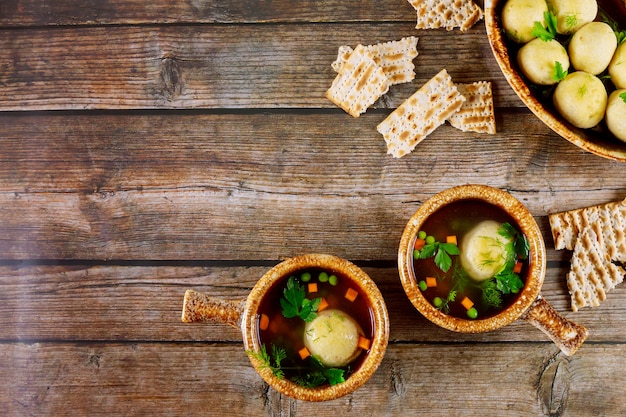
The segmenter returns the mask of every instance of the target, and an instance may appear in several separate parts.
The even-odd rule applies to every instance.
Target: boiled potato
[[[507,252],[505,246],[509,241],[497,232],[502,224],[491,220],[486,220],[477,225],[465,235],[461,243],[460,252],[460,257],[461,265],[471,278],[481,281],[491,278],[503,269],[505,265],[507,257]]]
[[[617,38],[612,28],[607,24],[603,22],[592,22],[586,24],[574,33],[569,44],[568,49],[571,64],[575,69],[587,72],[596,75],[604,71],[609,65],[617,47]]]
[[[622,89],[626,88],[626,42],[622,42],[618,47],[609,65],[608,70],[611,80],[617,89]]]
[[[562,34],[572,34],[585,24],[591,22],[595,19],[598,12],[597,0],[547,0],[550,8],[554,13],[557,19],[557,33]]]
[[[612,93],[609,97],[606,111],[605,120],[610,131],[619,139],[626,142],[626,89],[618,89]]]
[[[557,81],[553,76],[555,73],[555,61],[560,62],[564,71],[568,70],[570,63],[567,52],[563,46],[556,40],[544,41],[538,38],[536,38],[522,46],[518,52],[517,57],[517,62],[521,71],[532,83],[542,85],[555,85]]]
[[[340,310],[334,309],[327,309],[319,313],[315,319],[305,325],[304,343],[311,354],[317,357],[321,363],[328,367],[341,367],[345,366],[354,360],[360,352],[358,348],[358,343],[359,335],[363,333],[360,327],[353,318]]]
[[[607,104],[607,92],[601,80],[594,75],[581,71],[577,71],[570,74],[562,81],[556,87],[553,97],[554,104],[560,114],[568,121],[575,126],[581,128],[591,128],[595,126],[603,119]]]
[[[544,20],[544,12],[548,11],[546,0],[508,0],[503,8],[501,17],[503,27],[508,37],[515,42],[520,43],[525,43],[535,38],[532,32],[534,24],[537,21],[543,24]]]

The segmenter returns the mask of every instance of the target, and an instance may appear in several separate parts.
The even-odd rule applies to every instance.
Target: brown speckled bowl
[[[254,367],[259,374],[271,387],[284,394],[296,399],[310,401],[324,401],[338,398],[354,391],[367,382],[377,369],[383,358],[388,343],[389,333],[389,321],[386,306],[382,295],[375,284],[367,274],[351,262],[335,256],[323,254],[307,254],[288,259],[280,263],[267,272],[258,282],[244,301],[229,301],[221,300],[190,290],[185,293],[182,315],[182,321],[187,323],[213,321],[224,323],[235,327],[241,330],[246,351],[260,352],[258,321],[259,309],[263,299],[274,283],[300,270],[310,268],[319,268],[349,277],[360,288],[373,312],[374,334],[370,349],[364,361],[355,372],[350,375],[345,382],[336,385],[313,388],[305,388],[285,379],[278,378],[252,355],[248,355]]]
[[[531,213],[516,199],[508,193],[499,189],[483,185],[463,185],[442,191],[425,202],[408,221],[401,238],[398,254],[398,267],[403,288],[411,302],[419,312],[432,322],[449,330],[466,333],[488,332],[502,327],[520,318],[525,319],[542,330],[568,355],[573,354],[584,341],[587,336],[587,330],[583,327],[565,319],[556,312],[540,295],[545,274],[546,264],[545,246],[541,232]],[[530,250],[529,269],[525,284],[516,301],[509,307],[492,317],[474,320],[457,318],[443,313],[426,300],[419,288],[413,267],[413,249],[416,236],[427,218],[444,206],[456,200],[481,200],[501,208],[514,219],[529,242]]]
[[[510,51],[504,38],[500,15],[503,6],[506,0],[485,0],[484,5],[486,31],[495,58],[509,84],[527,107],[542,121],[555,132],[575,145],[587,151],[605,158],[625,162],[626,158],[626,143],[617,139],[606,129],[580,129],[567,122],[546,99],[540,99],[536,93],[532,91],[518,71],[514,52]],[[610,12],[609,14],[624,27],[626,27],[625,15],[626,11],[623,0],[600,0],[599,6]]]

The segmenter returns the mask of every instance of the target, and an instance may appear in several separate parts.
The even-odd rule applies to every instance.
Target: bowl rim
[[[325,401],[335,399],[353,392],[367,382],[377,369],[382,361],[388,344],[389,334],[389,316],[383,296],[373,280],[360,268],[348,260],[333,255],[314,253],[288,258],[267,271],[253,288],[246,300],[246,304],[241,324],[245,349],[256,371],[268,384],[278,391],[293,398],[308,401]],[[258,325],[258,312],[263,297],[274,284],[290,274],[306,268],[320,268],[346,275],[359,286],[371,307],[374,327],[374,335],[369,352],[360,367],[347,378],[345,382],[334,385],[311,388],[306,388],[286,379],[279,379],[268,368],[263,366],[249,351],[258,351],[260,347],[260,341],[257,336],[259,332]]]
[[[500,69],[508,83],[517,95],[530,110],[537,117],[553,131],[579,148],[599,156],[616,161],[626,162],[626,142],[623,146],[624,150],[587,140],[572,126],[558,118],[539,101],[534,96],[516,69],[511,66],[505,41],[502,37],[502,32],[496,12],[499,2],[505,0],[485,0],[484,4],[485,14],[485,26],[491,48]]]
[[[507,192],[490,186],[478,184],[467,184],[446,189],[431,197],[421,205],[408,221],[402,235],[398,252],[398,267],[403,288],[410,301],[421,314],[436,325],[449,330],[464,333],[480,333],[496,330],[516,320],[525,313],[539,296],[545,275],[546,267],[546,252],[543,237],[538,225],[531,214],[521,202]],[[434,307],[422,294],[417,282],[413,268],[413,247],[416,236],[424,222],[429,216],[440,208],[450,203],[464,200],[481,200],[505,210],[515,221],[528,240],[531,249],[529,257],[529,269],[525,284],[517,299],[510,307],[491,317],[473,320],[459,318],[447,315]]]

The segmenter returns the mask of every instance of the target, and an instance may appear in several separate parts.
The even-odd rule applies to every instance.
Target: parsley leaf
[[[435,256],[434,260],[437,267],[446,273],[450,269],[452,262],[450,255],[457,255],[460,253],[457,245],[453,243],[434,242],[434,243],[425,245],[420,252],[420,259],[424,259]]]
[[[505,270],[501,272],[495,276],[497,289],[503,293],[503,294],[518,293],[524,285],[523,281],[520,279],[518,275],[509,270]]]
[[[556,35],[556,31],[557,21],[556,17],[553,13],[548,11],[549,12],[544,12],[544,23],[535,20],[532,31],[532,35],[537,37],[546,42],[555,39]]]
[[[292,275],[288,280],[287,284],[283,292],[283,298],[280,299],[280,303],[282,308],[282,313],[285,318],[290,318],[299,317],[306,322],[310,322],[317,317],[317,309],[322,298],[317,298],[310,300],[305,297],[305,289],[296,280]]]
[[[514,255],[521,259],[527,259],[529,254],[529,244],[527,239],[524,235],[520,233],[509,223],[505,221],[498,230],[498,234],[512,241],[512,248],[507,245],[508,257],[514,259]]]
[[[619,96],[626,104],[626,92],[622,92]]]
[[[564,70],[562,65],[560,61],[555,61],[554,69],[551,77],[554,81],[559,82],[563,80],[568,75],[568,71]]]

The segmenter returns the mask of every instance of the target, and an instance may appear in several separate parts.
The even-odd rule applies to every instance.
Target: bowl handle
[[[586,339],[588,335],[588,330],[584,327],[569,320],[561,315],[546,301],[540,295],[522,317],[525,320],[548,335],[553,342],[567,355],[573,355]]]
[[[191,290],[186,290],[184,297],[182,315],[182,322],[188,323],[192,323],[212,321],[229,325],[234,327],[239,328],[241,316],[245,306],[245,300],[239,301],[225,300],[214,298],[202,293]]]

